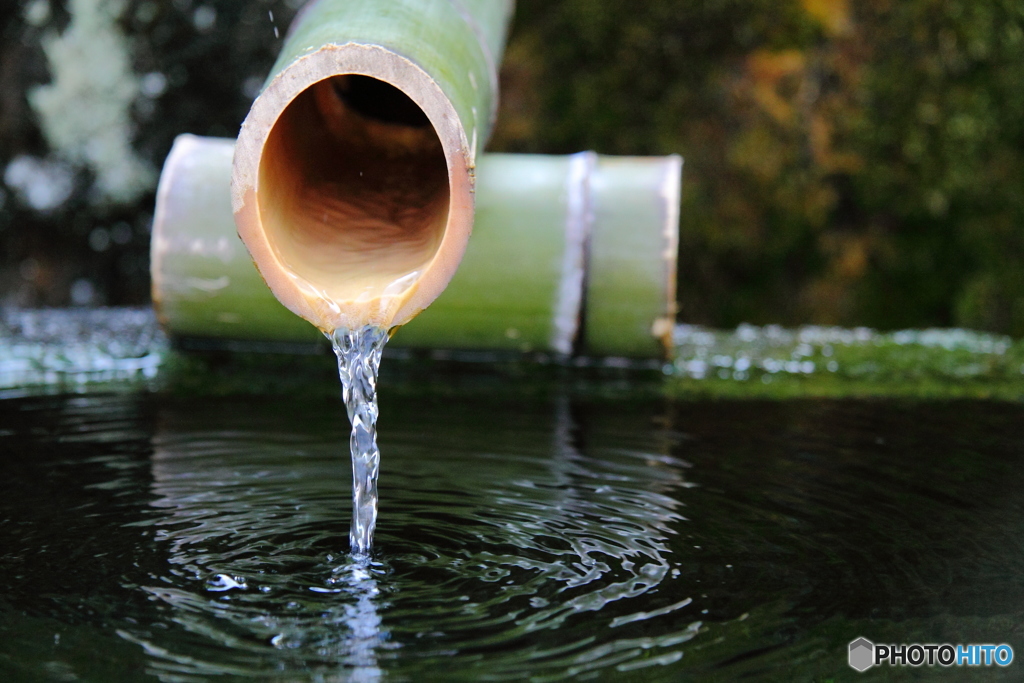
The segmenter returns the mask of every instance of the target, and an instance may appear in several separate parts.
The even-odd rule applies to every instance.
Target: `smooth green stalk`
[[[455,107],[463,124],[469,141],[477,140],[481,148],[489,136],[497,104],[497,71],[504,49],[505,35],[514,7],[512,0],[378,0],[374,2],[354,2],[350,0],[314,0],[304,8],[289,31],[278,57],[267,78],[267,84],[296,60],[326,45],[342,45],[349,42],[385,47],[413,61],[436,81]]]
[[[224,337],[232,339],[319,343],[320,335],[308,323],[291,313],[275,299],[260,276],[235,230],[230,200],[231,165],[235,141],[183,135],[177,139],[165,164],[158,192],[151,251],[152,298],[162,325],[178,337]]]
[[[530,351],[553,349],[555,307],[558,297],[567,242],[565,227],[567,211],[569,157],[560,156],[484,154],[478,163],[475,229],[463,262],[445,292],[427,309],[395,335],[396,345],[473,349],[480,348]]]
[[[586,318],[585,353],[598,356],[619,355],[633,357],[647,357],[671,353],[670,336],[676,313],[675,295],[678,240],[678,216],[682,158],[673,156],[668,158],[602,157],[594,175],[594,228],[591,241],[585,309]]]

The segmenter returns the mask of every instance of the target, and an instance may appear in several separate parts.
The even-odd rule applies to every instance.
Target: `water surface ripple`
[[[489,420],[489,430],[436,408],[417,410],[417,417],[391,421],[384,436],[386,457],[380,486],[382,512],[373,559],[349,557],[344,540],[346,469],[335,442],[300,432],[271,431],[263,419],[255,432],[181,414],[166,415],[153,443],[152,470],[155,514],[143,523],[168,552],[168,571],[141,589],[174,608],[176,621],[192,633],[230,648],[229,662],[168,651],[164,665],[180,674],[272,670],[281,663],[315,669],[354,668],[361,678],[374,679],[388,660],[401,659],[404,673],[438,671],[456,653],[468,678],[479,664],[498,678],[573,673],[636,661],[652,649],[661,657],[680,657],[674,647],[694,636],[699,625],[692,617],[679,628],[646,638],[596,637],[593,616],[610,625],[645,619],[644,610],[664,600],[640,598],[671,580],[672,564],[666,542],[681,505],[669,494],[684,485],[684,463],[643,443],[582,454],[573,441],[574,423],[567,403],[561,402],[550,417],[539,413]],[[156,653],[153,642],[125,634]]]
[[[128,394],[0,400],[0,670],[5,680],[192,681],[254,678],[285,681],[474,680],[777,680],[846,679],[845,644],[861,635],[883,642],[1007,642],[1024,653],[1024,511],[1021,504],[1024,408],[1012,404],[809,401],[627,404],[559,398],[518,402],[455,396],[439,398],[384,394],[381,406],[380,514],[373,554],[356,558],[348,553],[350,469],[339,449],[347,430],[336,403],[261,398],[188,400]]]

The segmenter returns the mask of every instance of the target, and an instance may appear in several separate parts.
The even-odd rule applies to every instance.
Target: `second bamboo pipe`
[[[396,334],[391,345],[456,349],[491,349],[605,356],[661,357],[672,352],[670,335],[675,313],[675,279],[681,163],[680,157],[608,157],[585,152],[569,156],[481,154],[477,192],[477,226],[459,270],[438,300]],[[233,140],[181,135],[176,141],[161,173],[154,220],[151,264],[154,302],[163,327],[185,347],[251,350],[304,350],[312,342],[324,343],[309,325],[283,308],[263,283],[234,230],[229,193]]]

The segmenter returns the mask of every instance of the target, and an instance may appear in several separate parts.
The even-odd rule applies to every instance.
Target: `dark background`
[[[679,284],[682,321],[723,326],[750,323],[870,325],[881,328],[963,325],[1024,336],[1024,0],[519,0],[502,72],[502,105],[491,151],[567,153],[588,149],[610,154],[682,154],[685,158]],[[156,174],[177,133],[234,136],[274,56],[299,0],[5,0],[0,12],[0,306],[132,304],[148,302],[148,241]],[[93,89],[120,93],[121,118],[81,96],[48,114],[53,121],[93,121],[97,133],[69,141],[48,128],[39,112],[39,86],[114,73],[124,77]],[[114,165],[99,144],[119,135],[131,143],[120,148],[121,185],[103,180]],[[53,38],[69,36],[77,21],[86,53],[53,49]],[[90,37],[112,30],[120,37],[89,47]],[[87,68],[106,59],[125,68]]]

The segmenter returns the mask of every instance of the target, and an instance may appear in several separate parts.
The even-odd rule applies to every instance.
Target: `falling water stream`
[[[329,335],[337,359],[344,400],[351,425],[350,445],[353,481],[353,505],[350,538],[351,552],[356,555],[367,555],[372,547],[378,507],[377,483],[380,463],[380,453],[377,443],[376,427],[378,412],[376,389],[379,367],[383,349],[389,337],[387,331],[374,326],[365,326],[354,331],[339,328]]]

